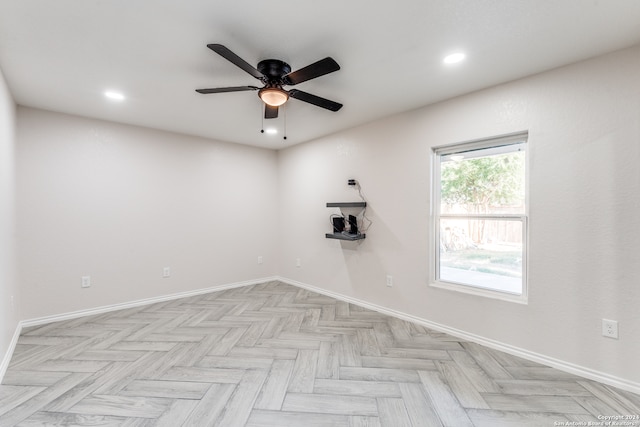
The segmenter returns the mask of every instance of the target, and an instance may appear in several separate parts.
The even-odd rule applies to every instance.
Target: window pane
[[[440,280],[522,295],[523,259],[523,223],[518,220],[445,219],[440,219],[439,265]]]
[[[494,147],[475,150],[462,151],[440,156],[440,185],[440,214],[525,214],[525,161],[524,144],[513,144],[511,145]]]

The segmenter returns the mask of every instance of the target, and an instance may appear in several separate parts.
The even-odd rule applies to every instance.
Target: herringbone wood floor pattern
[[[272,282],[35,327],[23,332],[0,390],[0,426],[84,425],[161,426],[305,426],[553,426],[555,422],[598,421],[597,415],[640,414],[640,396],[632,394],[496,351],[328,297],[277,282]]]

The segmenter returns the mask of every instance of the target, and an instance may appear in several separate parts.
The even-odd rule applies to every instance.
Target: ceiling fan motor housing
[[[267,59],[259,62],[257,66],[258,71],[259,71],[266,77],[267,81],[266,83],[277,84],[283,85],[282,77],[290,73],[291,69],[290,65],[282,61],[274,59]]]

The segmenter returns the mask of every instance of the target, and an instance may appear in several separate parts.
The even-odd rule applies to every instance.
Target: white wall
[[[8,350],[19,319],[19,313],[18,309],[19,297],[18,284],[15,271],[15,225],[14,221],[15,197],[14,160],[15,134],[15,105],[1,70],[0,71],[0,361]],[[6,364],[4,362],[0,367],[0,377],[1,379]]]
[[[272,151],[20,107],[17,111],[17,166],[18,266],[24,303],[22,319],[35,318],[273,276],[277,273],[276,229],[277,215],[277,153]],[[82,290],[80,278],[85,275],[91,275],[92,286]],[[162,279],[164,266],[171,266],[171,278]],[[258,255],[264,256],[264,265],[257,264]]]
[[[635,383],[640,384],[640,166],[640,46],[461,97],[287,149],[279,153],[280,204],[284,219],[280,226],[280,274],[289,279],[376,304],[452,328]],[[529,299],[527,305],[474,296],[428,286],[433,271],[429,259],[430,147],[514,132],[529,130],[530,182],[530,230]],[[356,193],[345,184],[348,178],[358,178],[370,204],[369,215],[374,222],[362,244],[325,239],[323,234],[330,231],[328,201],[358,200]],[[601,318],[619,320],[620,340],[613,340],[601,336]],[[394,276],[395,286],[387,289],[385,282],[386,273]],[[301,268],[295,266],[295,258],[301,258]]]

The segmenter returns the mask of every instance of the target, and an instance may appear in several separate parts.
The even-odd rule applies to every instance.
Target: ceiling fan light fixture
[[[278,88],[271,87],[267,87],[260,90],[258,94],[262,101],[271,106],[276,107],[282,105],[287,101],[289,97],[287,93],[283,90]]]

